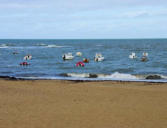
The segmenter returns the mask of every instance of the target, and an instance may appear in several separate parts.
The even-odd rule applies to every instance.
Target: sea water
[[[18,78],[33,79],[57,79],[80,80],[119,80],[130,81],[150,81],[167,82],[167,39],[80,39],[52,40],[44,39],[40,40],[34,39],[29,40],[15,39],[6,39],[2,40],[1,38],[0,43],[0,76],[10,76]],[[64,61],[62,58],[62,54],[71,52],[74,56],[73,60]],[[23,58],[27,55],[32,55],[32,59],[27,61],[31,65],[25,66],[21,66],[20,63],[24,61]],[[76,67],[76,63],[83,60],[83,58],[87,58],[90,60],[89,63],[85,63],[85,67]],[[95,62],[94,59],[96,53],[100,53],[105,57],[104,61],[100,62]],[[148,61],[142,63],[141,59],[143,52],[148,52]],[[158,75],[162,79],[146,80],[146,77],[150,75]],[[132,52],[135,52],[137,57],[136,59],[130,59],[129,56]],[[81,52],[82,56],[80,57],[76,56],[76,52]],[[12,54],[16,52],[19,54]]]

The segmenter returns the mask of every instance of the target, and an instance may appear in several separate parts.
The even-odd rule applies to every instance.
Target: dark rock
[[[17,78],[16,77],[8,76],[0,76],[1,79],[12,80],[17,80]]]
[[[89,74],[89,78],[97,78],[99,76],[96,74]]]
[[[158,75],[150,75],[145,78],[147,79],[162,79],[162,77]]]
[[[68,73],[61,73],[60,76],[66,77],[70,77],[68,75]]]

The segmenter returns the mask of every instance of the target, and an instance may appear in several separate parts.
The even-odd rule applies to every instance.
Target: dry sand
[[[114,82],[110,81],[102,82],[74,82],[68,81],[48,80],[22,81],[0,80],[0,128],[167,128],[167,84],[163,84],[155,83],[154,84],[148,83],[124,82]]]

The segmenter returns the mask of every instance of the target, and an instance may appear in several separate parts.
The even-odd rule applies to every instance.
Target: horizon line
[[[165,38],[0,38],[0,40],[120,40],[123,39],[121,40],[128,39],[167,39],[167,37]]]

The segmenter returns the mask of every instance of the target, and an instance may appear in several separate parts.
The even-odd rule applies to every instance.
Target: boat
[[[83,58],[83,62],[85,63],[89,63],[89,59],[85,58]]]
[[[130,56],[129,54],[129,58],[131,59],[133,59],[137,58],[137,57],[133,51]]]
[[[77,52],[76,55],[77,56],[82,56],[82,53],[81,52]]]
[[[145,52],[144,51],[143,56],[147,57],[149,55],[147,54],[149,53]]]
[[[96,53],[95,57],[94,58],[95,61],[100,62],[98,61],[103,61],[104,59],[104,58],[101,53]]]
[[[148,61],[148,57],[147,59],[148,53],[144,52],[142,57],[141,60],[143,62]]]
[[[75,57],[71,54],[73,53],[65,53],[65,55],[64,53],[62,57],[63,59],[64,60],[71,60]]]
[[[26,55],[24,58],[24,60],[31,60],[32,59],[32,55]]]

